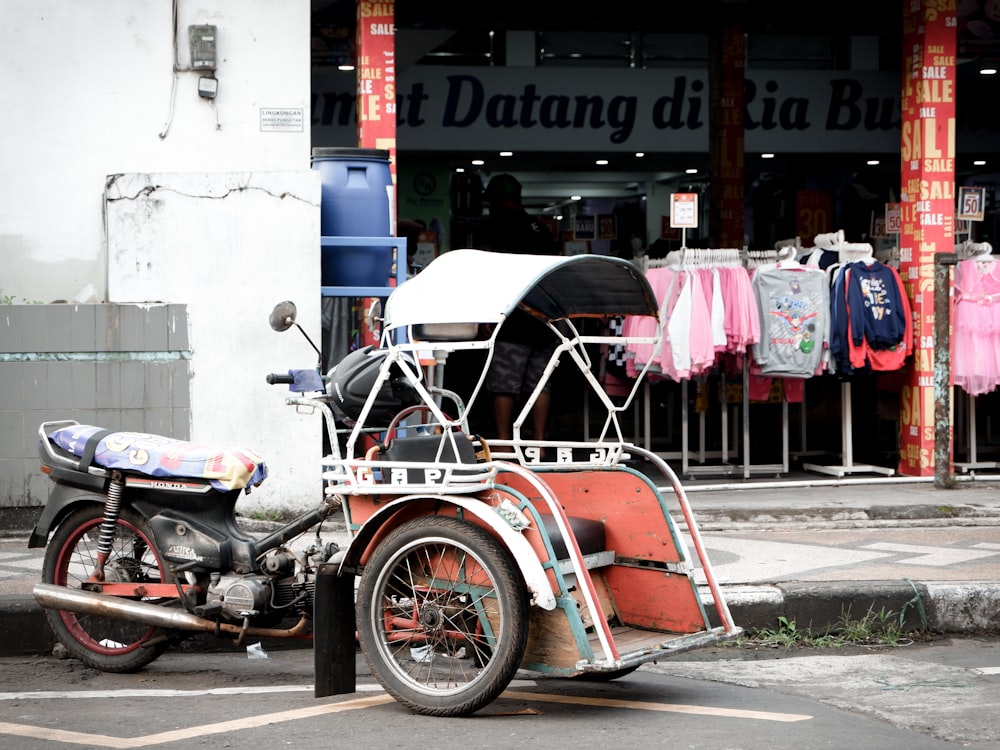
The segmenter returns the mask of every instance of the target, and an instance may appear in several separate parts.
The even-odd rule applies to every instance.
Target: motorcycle
[[[239,497],[266,476],[265,463],[246,449],[212,448],[155,435],[108,431],[70,421],[45,422],[40,427],[42,470],[54,482],[46,505],[29,539],[29,547],[46,547],[41,580],[32,593],[43,607],[55,637],[73,656],[91,667],[108,672],[133,672],[149,664],[186,633],[209,632],[241,643],[248,637],[282,638],[307,637],[312,615],[316,565],[337,551],[336,542],[324,542],[318,531],[314,542],[302,551],[288,544],[332,515],[340,506],[328,501],[261,539],[238,525],[235,509]]]
[[[48,422],[39,427],[42,468],[55,483],[28,546],[47,546],[42,579],[33,590],[60,642],[79,660],[104,671],[135,671],[150,663],[182,634],[200,630],[242,642],[248,637],[313,637],[318,670],[354,671],[355,638],[374,676],[391,696],[417,714],[467,716],[498,698],[520,668],[566,678],[606,680],[624,677],[645,663],[736,637],[742,632],[733,622],[708,560],[690,504],[676,475],[660,456],[624,440],[618,416],[628,409],[651,362],[639,374],[631,394],[616,404],[597,378],[593,347],[633,344],[656,348],[663,342],[657,301],[643,273],[631,262],[603,256],[513,256],[457,249],[442,255],[392,292],[386,304],[379,345],[354,350],[324,376],[307,370],[267,378],[297,391],[285,403],[321,413],[330,440],[322,465],[324,497],[319,506],[260,539],[236,522],[236,501],[266,476],[264,460],[247,449],[197,445],[154,435],[114,432],[70,422]],[[468,413],[481,390],[502,322],[518,306],[545,321],[558,343],[539,383],[515,419],[512,440],[489,440],[470,431]],[[596,438],[538,441],[521,435],[532,405],[561,362],[575,366],[594,406],[604,410]],[[467,399],[443,387],[443,371],[455,351],[479,351],[487,364]],[[581,321],[617,318],[641,319],[647,324],[630,333],[586,332]],[[322,522],[341,511],[351,539],[345,548],[322,541]],[[665,499],[672,490],[706,581],[695,583],[695,565]],[[270,315],[275,332],[296,327],[294,303],[284,301]],[[316,539],[303,552],[290,543],[315,527]],[[354,691],[353,678],[336,684],[323,694]]]

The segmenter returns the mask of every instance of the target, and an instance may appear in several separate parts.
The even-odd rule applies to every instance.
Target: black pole
[[[356,635],[354,585],[354,575],[339,575],[339,565],[335,563],[323,563],[318,567],[314,596],[313,639],[315,675],[315,698],[356,692]]]

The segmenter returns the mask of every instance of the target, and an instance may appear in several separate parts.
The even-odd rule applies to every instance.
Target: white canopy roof
[[[618,258],[595,255],[556,256],[501,253],[464,249],[443,253],[418,274],[398,287],[389,297],[385,312],[386,329],[429,323],[499,323],[521,302],[534,314],[549,320],[578,317],[616,315],[657,315],[658,307],[655,296],[646,278],[635,264]]]

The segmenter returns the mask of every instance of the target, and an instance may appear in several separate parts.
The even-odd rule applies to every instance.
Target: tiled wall
[[[190,437],[190,356],[186,305],[70,304],[0,305],[0,529],[30,527],[47,498],[49,479],[38,470],[38,427],[42,421],[70,419],[109,428],[161,433],[184,439]]]

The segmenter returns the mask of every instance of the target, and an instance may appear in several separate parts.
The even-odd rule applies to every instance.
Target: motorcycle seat
[[[207,480],[215,489],[225,492],[259,485],[267,476],[267,469],[264,459],[250,449],[227,446],[201,444],[148,433],[113,431],[90,425],[74,424],[47,433],[50,444],[79,459],[77,470],[86,472],[88,466],[93,465],[156,477]]]

